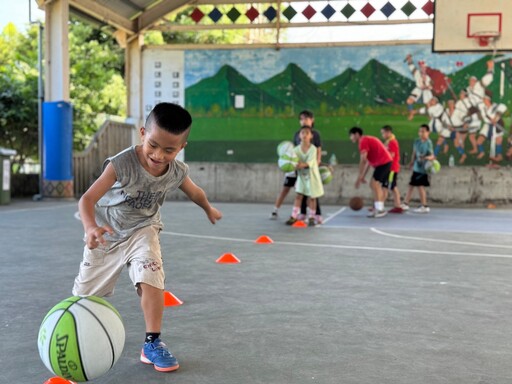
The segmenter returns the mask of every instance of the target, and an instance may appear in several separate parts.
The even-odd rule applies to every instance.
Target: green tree
[[[122,75],[124,70],[124,53],[111,36],[77,20],[72,20],[69,25],[70,53],[70,96],[73,109],[74,149],[84,149],[107,115],[125,115],[126,89]],[[37,67],[37,37],[38,29],[35,25],[22,34],[13,24],[8,24],[0,34],[0,146],[16,149],[18,153],[16,171],[29,158],[38,159],[37,89],[38,72]]]
[[[126,95],[126,88],[122,75],[124,67],[124,52],[117,44],[113,37],[77,20],[73,20],[70,24],[69,44],[70,50],[70,97],[73,105],[74,121],[74,148],[78,150],[82,149],[89,143],[91,138],[108,115],[125,115]]]
[[[19,32],[13,24],[8,24],[0,35],[0,146],[15,149],[18,154],[12,167],[15,171],[19,170],[29,157],[37,157],[38,149],[37,118],[37,81],[38,77],[37,64],[37,27],[31,28],[25,35]]]

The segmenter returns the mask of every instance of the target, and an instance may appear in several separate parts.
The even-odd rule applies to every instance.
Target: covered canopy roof
[[[311,0],[306,3],[302,0],[273,1],[247,0],[69,0],[70,12],[99,26],[109,26],[116,30],[124,31],[128,36],[135,35],[150,29],[171,30],[187,30],[241,28],[274,28],[310,26],[336,26],[352,24],[399,24],[432,22],[434,7],[434,0],[409,0],[404,4],[404,0],[390,0],[383,6],[380,0],[352,1],[339,1]],[[228,12],[224,15],[216,9],[216,14],[208,14],[203,20],[209,20],[206,24],[199,21],[203,16],[200,6],[220,6],[223,5],[245,5],[253,14],[245,13],[246,21],[239,24],[240,11],[236,10],[233,15]],[[196,7],[190,18],[196,23],[192,25],[178,25],[163,18],[187,5]],[[297,14],[304,19],[302,23],[290,20]],[[40,7],[54,0],[37,0]],[[263,7],[271,11],[272,20],[266,12],[263,18]],[[257,9],[261,10],[259,14],[263,19],[257,19],[258,14]]]

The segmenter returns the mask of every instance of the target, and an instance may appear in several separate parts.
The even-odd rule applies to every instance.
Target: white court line
[[[450,233],[463,234],[469,234],[492,235],[511,235],[512,232],[488,231],[489,232],[463,230],[457,229],[456,230],[450,231]],[[428,232],[445,232],[444,228],[426,228],[418,229],[410,227],[392,227],[391,229],[399,231],[405,231]],[[324,229],[371,229],[372,227],[365,225],[352,225],[354,226],[346,225],[329,225],[327,226],[318,226],[319,228],[321,227]]]
[[[348,249],[357,250],[369,250],[379,252],[411,253],[433,255],[469,256],[499,258],[512,258],[512,255],[489,254],[485,253],[452,252],[446,251],[419,250],[415,249],[386,248],[363,246],[354,246],[330,244],[319,244],[295,242],[279,241],[273,241],[277,245],[298,246],[320,248]],[[230,241],[237,242],[255,243],[255,240],[241,239],[237,238],[210,236],[171,232],[161,232],[161,234],[176,236],[207,239],[212,240]]]
[[[254,243],[255,241],[256,240],[241,239],[237,238],[223,237],[214,236],[200,235],[181,233],[171,232],[162,231],[161,234],[165,234],[175,236],[198,238],[216,240],[221,240],[237,242],[247,242]]]
[[[78,203],[69,203],[71,204],[58,205],[43,207],[36,207],[26,208],[14,209],[0,210],[0,214],[5,213],[13,213],[31,211],[49,210],[54,209],[67,208],[72,206],[76,206]]]
[[[346,208],[347,207],[342,207],[342,208],[338,210],[338,211],[331,215],[323,221],[323,224],[325,224],[335,217],[336,216],[342,213]]]
[[[427,241],[432,242],[453,244],[477,246],[491,248],[501,248],[512,249],[512,246],[508,245],[503,245],[489,244],[470,242],[451,240],[438,239],[418,237],[398,235],[385,232],[372,227],[371,226],[370,230],[377,234],[389,237],[401,239],[412,240]]]

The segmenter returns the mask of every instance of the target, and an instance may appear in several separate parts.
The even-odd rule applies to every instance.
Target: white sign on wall
[[[144,121],[155,105],[161,102],[169,102],[184,106],[185,101],[184,72],[184,52],[180,51],[156,49],[149,48],[143,51],[143,99],[142,97],[144,116]],[[184,161],[184,149],[178,155],[177,159]]]
[[[10,160],[8,159],[4,159],[3,162],[3,173],[2,190],[5,191],[9,191],[10,189]]]

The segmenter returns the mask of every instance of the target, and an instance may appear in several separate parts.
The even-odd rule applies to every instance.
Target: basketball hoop
[[[474,32],[471,36],[471,37],[476,39],[480,47],[487,47],[490,43],[494,48],[496,40],[500,37],[500,32],[494,31],[481,31],[477,32]]]

